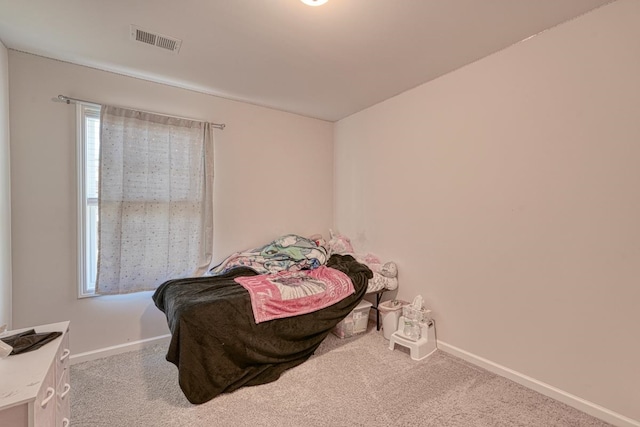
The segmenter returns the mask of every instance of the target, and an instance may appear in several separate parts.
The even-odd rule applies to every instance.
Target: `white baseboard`
[[[458,348],[440,340],[437,340],[437,345],[439,349],[498,375],[502,376],[528,388],[559,401],[604,421],[619,427],[640,427],[640,421],[629,418],[596,404],[571,394],[518,372],[466,351]]]
[[[98,359],[118,354],[142,349],[156,344],[167,343],[170,341],[171,335],[167,334],[162,336],[141,340],[91,351],[70,356],[70,364],[75,364]]]

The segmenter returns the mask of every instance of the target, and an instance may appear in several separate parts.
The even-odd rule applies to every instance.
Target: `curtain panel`
[[[153,290],[166,280],[202,274],[206,271],[212,258],[213,220],[212,190],[213,186],[213,134],[209,123],[169,117],[104,105],[101,110],[98,251],[98,267],[96,283],[96,294],[118,294]]]

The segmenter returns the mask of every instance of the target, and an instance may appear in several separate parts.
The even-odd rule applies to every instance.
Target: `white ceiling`
[[[580,15],[612,0],[331,0],[323,6],[311,7],[294,0],[0,0],[0,39],[8,48],[124,74],[331,121],[340,119]],[[143,29],[184,40],[178,54],[132,41],[129,36],[131,23]]]

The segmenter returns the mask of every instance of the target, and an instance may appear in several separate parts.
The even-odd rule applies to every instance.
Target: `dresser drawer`
[[[56,427],[68,427],[71,412],[70,407],[70,393],[71,389],[70,380],[69,369],[65,369],[63,374],[58,383],[56,389]]]
[[[69,334],[67,330],[63,336],[63,339],[61,344],[57,351],[55,363],[56,365],[56,373],[57,381],[59,381],[65,370],[67,370],[69,366],[69,358],[70,354],[69,345]]]
[[[52,364],[41,386],[34,403],[34,425],[39,427],[42,426],[55,426],[56,420],[56,395],[55,368],[53,364]]]

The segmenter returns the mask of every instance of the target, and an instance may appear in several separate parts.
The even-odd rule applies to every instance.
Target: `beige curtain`
[[[213,185],[213,137],[210,124],[107,106],[101,108],[99,203],[99,241],[96,292],[100,294],[121,294],[155,289],[166,280],[202,274],[210,264],[212,253],[213,221],[212,189]]]

